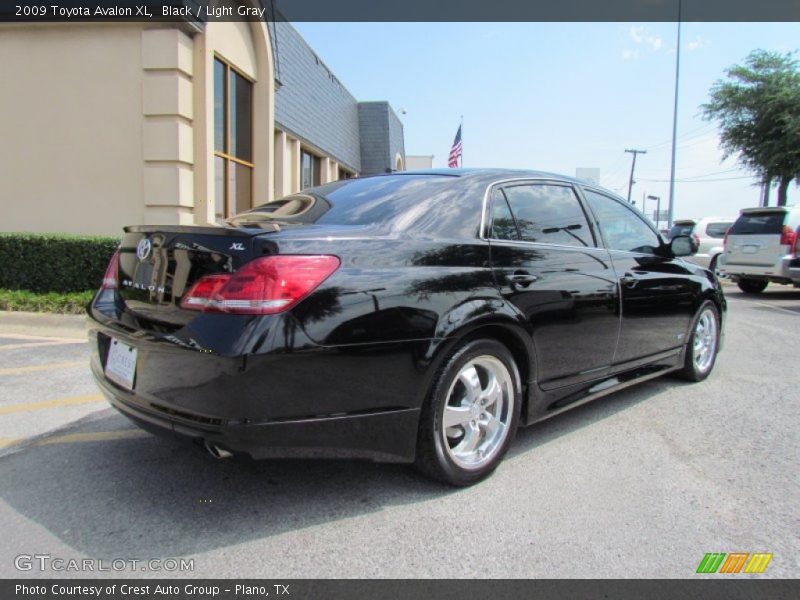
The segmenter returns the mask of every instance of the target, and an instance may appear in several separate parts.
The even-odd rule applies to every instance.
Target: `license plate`
[[[742,246],[742,252],[746,254],[755,254],[757,251],[759,247],[754,245],[744,245],[746,246]]]
[[[136,365],[137,353],[137,349],[112,338],[105,368],[105,374],[108,379],[127,389],[133,389]]]

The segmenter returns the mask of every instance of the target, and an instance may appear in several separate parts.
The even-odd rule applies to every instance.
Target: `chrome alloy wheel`
[[[701,314],[695,326],[693,345],[693,359],[695,368],[701,373],[708,371],[712,365],[717,347],[717,337],[718,327],[716,318],[712,309],[706,308]]]
[[[503,362],[494,356],[484,355],[472,359],[463,366],[450,386],[442,418],[443,445],[450,457],[459,467],[469,470],[479,469],[491,461],[501,448],[508,432],[514,406],[514,386],[511,374]]]

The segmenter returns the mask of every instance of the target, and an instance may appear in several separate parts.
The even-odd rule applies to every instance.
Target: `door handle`
[[[511,283],[512,287],[526,287],[540,278],[526,271],[519,270],[511,274],[508,278]]]
[[[638,283],[640,278],[630,273],[625,273],[621,278],[621,283],[628,288],[634,288]]]

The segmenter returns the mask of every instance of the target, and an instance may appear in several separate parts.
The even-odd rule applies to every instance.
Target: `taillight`
[[[102,281],[101,289],[110,290],[117,290],[119,286],[118,278],[119,256],[119,249],[113,255],[110,260]]]
[[[798,246],[800,246],[800,226],[794,231],[794,236],[790,245],[790,253],[796,257],[798,257]]]
[[[789,246],[792,248],[796,248],[796,244],[797,232],[793,231],[788,225],[784,225],[782,231],[780,240],[780,244]]]
[[[247,263],[234,273],[207,275],[198,280],[184,296],[181,302],[182,308],[207,312],[217,312],[243,314],[275,314],[291,308],[315,289],[339,267],[340,261],[336,256],[322,255],[281,255],[259,258]]]

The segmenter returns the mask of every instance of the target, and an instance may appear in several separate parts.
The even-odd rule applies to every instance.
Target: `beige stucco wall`
[[[253,143],[253,204],[265,203],[272,197],[274,172],[274,83],[271,48],[265,23],[212,23],[199,34],[186,25],[100,24],[4,25],[0,34],[0,182],[0,231],[56,232],[118,235],[127,224],[184,224],[213,222],[213,57],[219,54],[251,78],[254,86]]]
[[[26,26],[3,25],[0,35],[0,143],[0,229],[4,231],[37,231],[97,234],[118,234],[122,225],[141,222],[143,217],[142,136],[142,100],[141,25],[104,26],[59,24]]]

